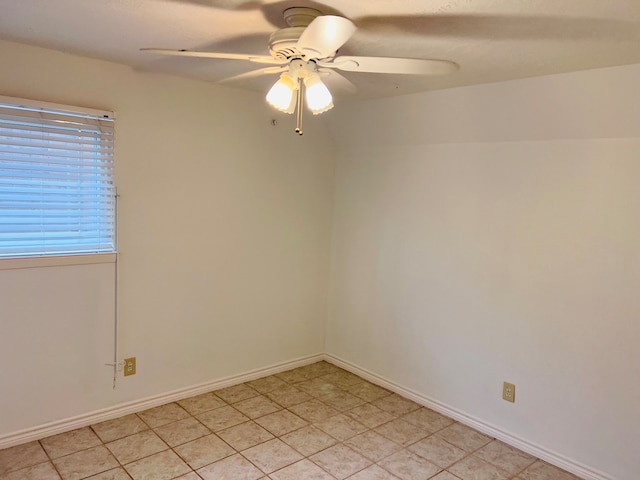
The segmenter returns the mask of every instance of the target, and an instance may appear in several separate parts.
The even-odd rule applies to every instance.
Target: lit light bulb
[[[266,95],[266,99],[269,104],[281,112],[292,114],[295,109],[295,102],[296,98],[294,93],[297,89],[296,83],[290,75],[286,73],[283,73],[278,81],[274,84]]]
[[[307,105],[314,115],[318,115],[327,111],[334,107],[332,100],[332,95],[326,86],[317,75],[313,74],[306,77],[304,81],[306,88],[306,95]]]

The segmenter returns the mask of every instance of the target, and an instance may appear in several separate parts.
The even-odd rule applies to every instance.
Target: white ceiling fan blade
[[[350,94],[354,94],[357,93],[357,88],[351,81],[335,70],[331,69],[319,68],[319,72],[322,78],[323,82],[325,82],[331,91],[342,92]]]
[[[437,75],[453,73],[459,69],[459,65],[454,62],[443,60],[402,58],[380,57],[342,56],[336,58],[331,62],[319,62],[318,64],[323,67],[335,68],[344,71],[370,73],[404,74],[415,75]]]
[[[278,60],[268,56],[245,54],[226,53],[214,52],[196,51],[173,49],[147,48],[143,48],[139,50],[165,55],[174,56],[191,57],[236,60],[244,60],[257,63],[270,64],[282,64],[287,61]]]
[[[289,68],[286,65],[281,67],[268,67],[256,70],[251,71],[223,79],[217,82],[223,84],[241,80],[249,79],[259,77],[265,75],[275,74],[283,72]]]
[[[302,52],[309,58],[326,58],[332,56],[340,47],[346,43],[356,30],[356,25],[350,20],[344,17],[329,15],[317,17],[309,24],[300,37],[297,43],[298,50]]]

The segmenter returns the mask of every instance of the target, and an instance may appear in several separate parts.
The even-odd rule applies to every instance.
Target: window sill
[[[0,270],[35,268],[68,266],[111,263],[115,263],[117,253],[103,253],[101,254],[86,254],[76,255],[54,256],[29,257],[15,258],[4,258],[0,259]]]

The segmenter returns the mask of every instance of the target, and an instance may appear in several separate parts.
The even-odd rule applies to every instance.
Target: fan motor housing
[[[322,12],[312,8],[304,7],[294,7],[286,9],[283,13],[284,20],[288,26],[272,33],[269,40],[269,49],[272,56],[277,59],[287,60],[293,58],[302,56],[302,52],[297,49],[297,44],[298,40],[308,25],[317,17],[322,15]]]
[[[304,26],[299,26],[295,27],[287,27],[276,31],[272,33],[269,39],[269,50],[272,56],[277,59],[287,60],[301,55],[297,48],[297,42],[306,27]]]

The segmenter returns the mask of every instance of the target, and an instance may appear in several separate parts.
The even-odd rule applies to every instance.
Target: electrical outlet
[[[502,396],[504,400],[514,403],[515,401],[515,385],[507,382],[504,382],[503,387],[503,392]]]
[[[130,357],[132,358],[128,358],[124,359],[124,376],[128,376],[136,374],[136,357]]]

